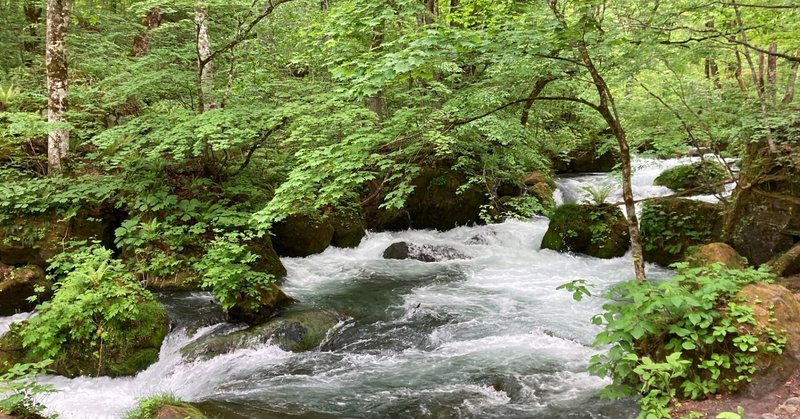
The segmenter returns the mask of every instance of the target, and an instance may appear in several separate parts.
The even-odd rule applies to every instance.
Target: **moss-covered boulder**
[[[330,246],[334,233],[334,227],[326,217],[314,215],[297,214],[290,216],[274,225],[272,229],[274,248],[278,255],[292,257],[303,257],[322,252]]]
[[[196,407],[188,403],[182,401],[170,394],[158,394],[140,400],[136,408],[124,415],[125,419],[205,419],[209,417],[204,414]]]
[[[103,343],[103,351],[94,351],[82,342],[68,339],[61,345],[63,354],[49,367],[57,374],[68,377],[85,376],[109,376],[113,377],[134,375],[143,370],[158,360],[161,345],[169,330],[169,321],[163,307],[157,301],[144,301],[137,306],[138,313],[135,321],[126,322],[122,328],[109,332]],[[15,323],[9,332],[0,338],[0,374],[4,373],[14,364],[20,362],[26,363],[42,361],[30,355],[22,345],[20,330],[27,326],[27,322]]]
[[[264,235],[261,237],[255,238],[247,242],[248,250],[258,256],[256,260],[250,264],[253,271],[271,274],[278,282],[286,276],[287,272],[285,267],[280,260],[279,256],[274,247],[273,241],[269,235]]]
[[[687,261],[691,267],[703,267],[718,263],[729,269],[743,269],[747,267],[747,261],[741,256],[729,245],[724,243],[716,242],[688,249]]]
[[[286,313],[274,318],[263,324],[222,336],[210,336],[194,342],[181,349],[181,354],[187,359],[207,359],[239,349],[258,346],[269,342],[287,351],[300,352],[311,350],[319,346],[327,335],[328,331],[340,321],[339,315],[331,311],[316,309],[306,309]]]
[[[196,408],[187,404],[182,404],[180,405],[165,405],[158,409],[152,416],[153,419],[206,419],[207,417]]]
[[[618,207],[609,205],[586,205],[566,204],[556,208],[550,219],[550,223],[542,241],[541,248],[559,251],[571,251],[601,258],[610,258],[623,256],[627,251],[630,245],[630,239],[627,221]]]
[[[706,160],[690,164],[677,166],[664,171],[654,180],[654,184],[660,186],[664,186],[678,192],[690,191],[696,194],[718,193],[724,191],[724,182],[729,179],[728,173],[723,165],[715,161]]]
[[[757,353],[754,365],[756,369],[751,382],[744,390],[751,396],[758,397],[783,384],[795,371],[800,364],[800,308],[800,304],[795,296],[787,289],[780,285],[759,283],[745,286],[738,294],[739,299],[749,306],[753,308],[757,327],[762,330],[769,328],[786,338],[786,343],[782,354],[762,351]]]
[[[31,264],[46,268],[48,260],[64,250],[65,243],[72,240],[99,240],[107,248],[114,248],[114,232],[124,218],[124,214],[110,206],[80,208],[76,214],[65,221],[66,215],[55,211],[32,214],[17,214],[12,217],[0,217],[0,262],[9,265],[26,265]]]
[[[289,305],[295,300],[288,296],[278,287],[273,283],[264,289],[256,296],[240,295],[235,304],[227,313],[228,320],[235,322],[242,322],[250,324],[259,324],[264,322],[268,319],[279,309]]]
[[[592,143],[585,146],[573,149],[557,155],[552,158],[553,167],[556,173],[607,172],[611,172],[619,161],[619,154],[615,149],[611,149],[602,151]]]
[[[353,248],[358,246],[363,238],[366,234],[366,223],[358,209],[342,209],[335,211],[328,215],[334,230],[331,245],[342,248]]]
[[[468,184],[468,178],[464,173],[441,167],[425,167],[410,183],[413,188],[402,209],[385,209],[379,207],[385,197],[380,191],[372,190],[369,195],[378,198],[369,200],[370,204],[365,207],[365,218],[369,229],[375,231],[395,231],[409,228],[447,230],[459,226],[483,223],[480,217],[481,207],[490,203],[490,199],[485,189],[475,185],[471,185],[462,190],[462,186]]]
[[[51,284],[46,278],[45,272],[39,266],[33,265],[28,265],[20,268],[0,267],[0,316],[8,316],[17,312],[30,311],[35,307],[36,302],[31,302],[27,300],[28,297],[37,296],[43,299],[49,297]],[[43,293],[37,294],[36,289],[41,286]]]
[[[722,228],[722,208],[716,204],[681,198],[666,198],[647,201],[643,207],[640,219],[642,241],[644,249],[644,260],[666,266],[684,259],[687,251],[691,247],[719,241]]]

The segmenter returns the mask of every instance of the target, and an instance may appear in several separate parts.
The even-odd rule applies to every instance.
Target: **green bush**
[[[37,363],[19,364],[14,365],[9,371],[0,376],[0,393],[4,398],[0,400],[0,412],[22,418],[33,417],[39,417],[46,407],[38,400],[39,396],[57,391],[50,385],[37,384],[34,380],[36,376],[45,372],[46,367],[50,365],[53,361],[48,359]]]
[[[592,357],[589,372],[613,380],[603,391],[603,396],[618,397],[641,394],[642,418],[669,417],[668,404],[676,397],[697,399],[721,392],[733,392],[749,380],[755,369],[756,355],[764,353],[781,354],[786,340],[771,328],[758,328],[752,308],[736,298],[737,292],[746,284],[772,281],[772,275],[762,270],[725,270],[720,265],[689,269],[686,264],[677,264],[680,273],[670,280],[659,283],[626,282],[615,287],[609,295],[614,300],[604,306],[604,313],[595,317],[592,322],[605,328],[597,335],[595,345],[609,348],[607,352]]]

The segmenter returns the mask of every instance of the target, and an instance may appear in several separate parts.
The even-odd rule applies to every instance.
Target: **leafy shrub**
[[[642,418],[669,417],[668,405],[675,396],[696,399],[721,392],[734,391],[747,382],[754,371],[756,355],[764,353],[781,354],[786,341],[774,329],[757,327],[752,308],[736,298],[736,294],[746,284],[772,281],[772,275],[762,270],[725,270],[720,265],[689,269],[686,264],[676,264],[680,273],[670,280],[660,283],[627,282],[614,287],[609,296],[615,300],[604,305],[605,313],[594,318],[593,322],[606,328],[596,336],[595,346],[609,345],[607,353],[596,355],[591,359],[590,372],[613,380],[602,392],[609,397],[629,396],[641,393]]]
[[[0,394],[4,394],[4,398],[0,400],[0,412],[22,418],[39,416],[45,408],[38,399],[39,396],[57,391],[50,385],[42,385],[35,382],[34,377],[45,372],[46,367],[50,365],[53,361],[48,359],[37,363],[17,364],[10,368],[8,372],[0,376]]]
[[[246,242],[252,238],[246,233],[227,233],[215,239],[207,250],[207,254],[194,265],[202,278],[202,287],[210,289],[225,311],[229,311],[239,302],[245,300],[250,301],[253,306],[248,308],[257,309],[260,294],[268,288],[275,279],[272,274],[254,271],[250,264],[254,263],[259,257],[249,249]]]
[[[134,334],[130,329],[130,324],[141,320],[145,302],[153,302],[153,296],[136,282],[119,260],[112,259],[111,251],[96,244],[58,255],[52,262],[50,268],[56,277],[64,276],[55,285],[55,293],[53,299],[38,306],[39,315],[32,317],[20,332],[23,345],[28,351],[28,355],[34,358],[59,360],[68,356],[70,346],[80,346],[82,353],[95,360],[99,372],[104,360],[104,350],[109,353],[112,348],[125,346]]]

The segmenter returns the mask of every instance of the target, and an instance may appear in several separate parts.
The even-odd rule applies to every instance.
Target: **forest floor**
[[[698,412],[702,414],[701,418],[715,418],[720,412],[736,412],[739,407],[744,409],[744,419],[793,419],[800,418],[800,405],[793,405],[794,402],[800,402],[797,398],[788,403],[784,403],[789,399],[800,397],[800,369],[789,378],[785,384],[765,394],[759,398],[755,399],[743,394],[721,395],[710,399],[699,401],[684,401],[680,406],[673,408],[673,418],[682,418],[693,412]]]

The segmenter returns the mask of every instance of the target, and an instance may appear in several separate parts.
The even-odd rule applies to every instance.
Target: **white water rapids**
[[[369,234],[356,249],[329,248],[324,253],[305,258],[282,259],[289,272],[283,289],[307,306],[333,309],[349,318],[334,329],[320,350],[303,353],[286,352],[270,345],[238,351],[203,361],[183,362],[178,351],[191,340],[229,326],[222,323],[205,327],[187,337],[187,325],[200,318],[215,324],[207,293],[195,293],[172,297],[166,302],[177,325],[163,344],[158,362],[133,378],[80,378],[46,377],[40,381],[52,384],[60,391],[40,400],[63,418],[118,418],[135,406],[139,398],[167,391],[186,401],[206,401],[225,417],[279,418],[290,417],[326,418],[330,417],[597,418],[630,418],[636,415],[635,402],[600,400],[597,392],[607,383],[585,372],[589,357],[598,351],[590,346],[598,329],[590,324],[590,318],[601,310],[603,291],[633,276],[630,256],[606,260],[539,249],[548,221],[545,217],[526,221],[509,221],[494,225],[458,228],[447,232],[417,231]],[[389,244],[401,240],[419,244],[446,245],[472,258],[430,264],[411,260],[383,260],[381,254]],[[653,178],[661,171],[684,161],[668,160],[637,170],[634,179],[635,198],[668,194],[669,189],[651,186]],[[609,175],[587,175],[559,180],[558,200],[578,196],[582,185],[610,181]],[[593,296],[578,303],[556,286],[577,279],[585,279],[594,285]],[[648,265],[648,274],[656,279],[670,276],[667,270]],[[0,318],[0,334],[13,319]],[[612,193],[608,202],[622,199]],[[205,307],[199,315],[195,307]]]

